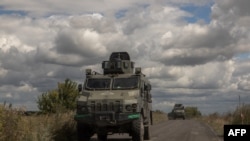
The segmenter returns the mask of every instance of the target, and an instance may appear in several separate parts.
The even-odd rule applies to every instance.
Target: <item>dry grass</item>
[[[160,123],[161,122],[169,120],[168,119],[167,114],[163,112],[159,111],[154,111],[153,114],[153,123],[156,124]]]
[[[24,140],[29,141],[60,141],[58,140],[63,141],[74,140],[76,137],[75,122],[73,119],[73,113],[71,112],[67,112],[69,113],[59,114],[44,115],[30,116],[23,116],[21,122],[19,123],[23,128],[23,130],[28,132],[28,134],[25,134]]]
[[[222,115],[220,115],[216,113],[206,116],[203,116],[198,119],[209,125],[214,131],[218,136],[223,136],[224,132],[223,134],[224,130],[224,126],[225,124],[229,124],[231,123],[231,119],[230,116]]]
[[[224,125],[233,124],[250,124],[250,105],[248,104],[249,105],[244,105],[241,107],[236,109],[234,112],[230,113],[222,114],[214,113],[207,116],[203,116],[199,119],[201,120],[209,125],[219,136],[223,136],[224,129]]]
[[[24,115],[23,111],[19,109],[15,109],[10,106],[6,106],[5,104],[0,106],[0,141],[62,141],[77,140],[76,122],[75,122],[73,117],[75,112],[60,113],[52,114],[43,114],[39,115],[35,114],[28,116]],[[167,115],[161,111],[157,111],[153,113],[154,124],[156,124],[167,120]]]
[[[2,105],[0,103],[0,141],[62,141],[77,140],[76,132],[76,123],[73,118],[74,112],[61,113],[41,115],[37,115],[25,116],[21,109],[15,109],[10,106]],[[205,116],[199,117],[198,119],[204,122],[210,126],[216,132],[218,136],[223,136],[223,128],[225,124],[240,124],[238,118],[239,118],[239,110],[237,110],[233,113],[229,113],[222,115],[216,113]],[[153,111],[153,123],[157,124],[168,120],[167,114],[161,111]],[[249,114],[249,105],[248,107],[244,107],[244,109],[240,111],[244,113],[246,117],[244,121],[245,124],[250,124]]]
[[[20,130],[19,122],[21,121],[21,116],[19,115],[19,111],[21,110],[12,109],[12,107],[11,105],[7,106],[6,107],[4,103],[4,105],[0,105],[0,141],[11,141],[18,140],[21,136],[21,139],[24,135],[24,131],[22,130]]]
[[[76,140],[76,127],[75,129],[76,124],[73,118],[74,113],[72,112],[54,114],[25,116],[21,110],[19,109],[14,109],[8,106],[7,108],[5,105],[0,105],[0,141],[61,141]]]

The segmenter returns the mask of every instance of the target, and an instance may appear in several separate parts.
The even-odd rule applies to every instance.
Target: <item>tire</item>
[[[107,134],[98,134],[98,141],[107,141]]]
[[[151,125],[149,123],[149,125],[144,127],[144,140],[150,140],[151,138],[151,130],[150,129]]]
[[[77,129],[78,141],[90,141],[91,136],[93,135],[92,130],[89,126],[86,126],[78,123],[77,125]]]
[[[144,127],[142,118],[140,115],[140,118],[133,121],[132,124],[132,140],[135,141],[143,141],[144,139]]]

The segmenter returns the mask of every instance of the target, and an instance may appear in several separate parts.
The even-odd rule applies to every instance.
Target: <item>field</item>
[[[210,126],[217,136],[223,136],[224,132],[223,134],[224,126],[226,124],[231,124],[231,117],[228,117],[224,115],[219,115],[215,113],[216,114],[212,114],[207,116],[202,116],[202,117],[197,120],[199,120],[205,123],[209,126]]]
[[[35,114],[27,116],[19,109],[12,109],[12,108],[1,105],[0,108],[0,141],[57,141],[61,141],[76,140],[76,132],[75,128],[76,124],[73,118],[74,113],[73,112],[69,112],[61,114],[61,113],[54,114],[38,115]]]
[[[75,113],[71,111],[63,113],[47,114],[35,114],[27,115],[20,109],[15,109],[10,106],[0,105],[0,141],[63,141],[76,140],[77,136],[76,127],[76,123],[73,118]],[[250,109],[248,104],[242,108],[237,110],[233,113],[230,113],[222,115],[216,113],[205,116],[202,116],[195,119],[201,121],[209,125],[215,131],[218,136],[223,136],[223,126],[226,124],[250,124]],[[153,114],[153,119],[154,125],[167,120],[167,114],[163,112],[159,111],[155,111]]]
[[[14,109],[9,106],[0,105],[0,141],[62,141],[77,140],[76,123],[73,118],[75,113],[71,111],[65,113],[45,114],[38,114],[34,113],[29,115],[25,115],[25,113],[20,109]],[[154,123],[158,123],[167,120],[167,115],[162,112],[158,111],[153,113]]]
[[[208,115],[200,117],[199,120],[200,120],[210,126],[218,136],[223,136],[224,125],[231,124],[239,124],[237,125],[244,124],[250,124],[250,106],[249,104],[247,105],[243,105],[239,108],[238,106],[234,112],[230,112],[223,114],[215,113]]]

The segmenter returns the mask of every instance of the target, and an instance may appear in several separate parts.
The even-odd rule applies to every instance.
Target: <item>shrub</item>
[[[38,107],[43,113],[53,113],[60,112],[68,110],[75,110],[76,106],[76,99],[78,95],[77,83],[70,80],[71,79],[66,79],[64,83],[58,83],[58,88],[54,90],[49,91],[44,93],[40,96],[39,96],[37,101]]]
[[[201,112],[199,111],[197,107],[185,107],[185,113],[187,118],[191,118],[200,117],[201,116]]]

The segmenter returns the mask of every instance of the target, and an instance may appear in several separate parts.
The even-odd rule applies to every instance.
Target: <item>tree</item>
[[[199,111],[197,107],[185,107],[185,112],[187,117],[192,118],[201,116],[201,112]]]
[[[78,96],[78,94],[77,83],[70,80],[71,79],[67,79],[62,83],[58,82],[58,87],[57,89],[46,92],[39,96],[37,101],[38,107],[43,113],[52,113],[59,112],[63,110],[74,110],[76,107],[76,99]]]

